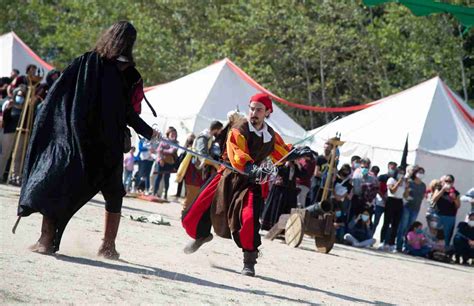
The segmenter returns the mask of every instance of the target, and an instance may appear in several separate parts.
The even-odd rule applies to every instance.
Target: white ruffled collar
[[[248,121],[249,131],[255,133],[258,137],[262,137],[263,135],[263,142],[266,143],[270,142],[272,140],[272,136],[269,132],[268,129],[268,125],[267,127],[266,123],[263,123],[263,126],[261,130],[256,130],[256,128],[249,122]]]

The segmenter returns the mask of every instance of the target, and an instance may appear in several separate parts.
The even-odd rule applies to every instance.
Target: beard
[[[251,117],[250,119],[250,123],[253,125],[261,123],[260,122],[260,121],[258,117]]]

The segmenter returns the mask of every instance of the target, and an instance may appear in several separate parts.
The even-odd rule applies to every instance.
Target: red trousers
[[[243,202],[241,213],[239,217],[240,221],[240,228],[231,233],[234,240],[239,247],[246,251],[255,251],[261,244],[261,239],[259,233],[260,227],[259,216],[263,201],[261,197],[261,189],[259,185],[252,185],[248,189]],[[214,177],[211,177],[209,181],[204,185],[199,194],[188,210],[183,213],[182,224],[188,235],[195,239],[203,238],[209,236],[212,227],[211,214],[211,205],[219,183],[222,177],[221,173],[217,173]]]

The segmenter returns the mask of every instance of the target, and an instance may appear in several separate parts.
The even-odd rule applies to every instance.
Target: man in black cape
[[[115,241],[120,221],[122,201],[125,191],[122,183],[123,153],[127,135],[127,125],[148,139],[159,136],[159,132],[154,130],[143,121],[135,111],[131,102],[142,87],[137,89],[137,84],[142,85],[141,77],[134,67],[132,52],[137,30],[129,23],[121,20],[106,30],[99,39],[94,50],[75,59],[66,69],[50,90],[36,118],[25,161],[22,186],[17,216],[26,216],[39,211],[43,216],[41,236],[31,250],[48,254],[58,251],[62,234],[71,217],[100,190],[106,202],[105,223],[105,231],[102,245],[99,250],[99,254],[108,258],[117,259],[119,255],[115,249]]]

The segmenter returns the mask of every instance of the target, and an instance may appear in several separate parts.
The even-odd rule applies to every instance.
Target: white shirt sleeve
[[[5,111],[10,102],[8,99],[7,102],[4,103],[2,107],[2,112],[6,112]]]

